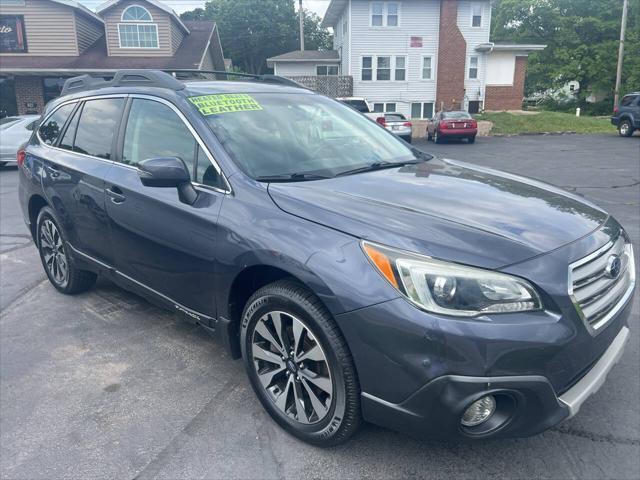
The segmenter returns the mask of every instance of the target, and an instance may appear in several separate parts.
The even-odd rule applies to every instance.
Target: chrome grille
[[[571,264],[569,271],[569,293],[578,314],[582,319],[590,332],[594,335],[611,320],[620,309],[624,306],[631,295],[635,284],[635,268],[631,243],[626,240],[621,233],[615,241],[611,241],[601,248],[589,255]],[[615,275],[616,256],[619,260],[619,273]]]

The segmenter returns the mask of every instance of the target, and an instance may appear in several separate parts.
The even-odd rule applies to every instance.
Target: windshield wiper
[[[294,173],[290,174],[270,175],[259,176],[254,179],[259,181],[270,182],[291,182],[300,181],[315,180],[333,178],[330,176],[317,174],[307,173]]]
[[[422,163],[425,159],[415,159],[402,162],[397,162],[377,161],[369,164],[365,166],[347,170],[336,174],[336,177],[366,172],[384,169],[388,168],[392,168],[399,167],[412,164]]]

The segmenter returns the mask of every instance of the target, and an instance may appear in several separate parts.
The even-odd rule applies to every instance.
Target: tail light
[[[617,106],[615,106],[613,110],[613,113],[616,114],[619,112],[619,107]]]
[[[477,122],[476,120],[473,120],[470,122],[471,128],[477,128]]]
[[[19,149],[16,157],[17,165],[20,169],[23,165],[26,157],[26,151],[23,149]]]
[[[449,128],[449,123],[447,122],[440,122],[439,127],[441,129],[445,129]]]
[[[385,117],[378,117],[376,120],[376,122],[384,127],[385,125],[386,127],[386,122]]]
[[[402,126],[407,127],[412,127],[412,123],[410,122],[406,122],[402,124],[404,125]]]

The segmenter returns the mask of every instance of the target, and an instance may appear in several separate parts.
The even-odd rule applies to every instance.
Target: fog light
[[[470,427],[476,426],[488,420],[493,414],[496,408],[496,403],[493,396],[489,395],[481,398],[470,405],[464,413],[461,422],[463,426]]]

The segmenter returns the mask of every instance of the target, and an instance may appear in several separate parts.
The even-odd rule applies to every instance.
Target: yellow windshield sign
[[[247,94],[214,94],[212,95],[205,95],[193,97],[189,97],[189,100],[197,107],[201,114],[207,116],[225,113],[262,110],[262,106],[251,96]]]

